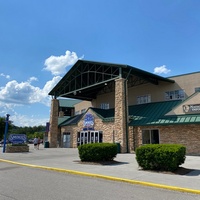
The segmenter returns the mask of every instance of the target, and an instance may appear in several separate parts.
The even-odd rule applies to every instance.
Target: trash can
[[[44,144],[44,148],[49,148],[49,142],[47,140]]]
[[[121,147],[119,142],[114,143],[117,144],[117,153],[121,153]]]

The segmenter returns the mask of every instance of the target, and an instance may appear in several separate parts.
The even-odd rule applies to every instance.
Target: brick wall
[[[121,148],[121,152],[123,153],[127,152],[127,145],[126,141],[127,141],[126,135],[127,129],[126,123],[127,117],[127,107],[124,105],[128,105],[127,102],[126,103],[124,102],[128,100],[127,95],[127,93],[125,93],[125,89],[127,92],[127,85],[125,79],[121,78],[120,79],[116,79],[115,84],[115,131],[116,141],[120,142]],[[126,86],[126,90],[125,88]]]
[[[52,99],[51,104],[50,122],[50,129],[48,135],[48,140],[51,148],[52,147],[54,148],[57,147],[57,143],[59,131],[58,126],[58,117],[59,101],[56,99]]]
[[[103,142],[105,142],[111,143],[116,142],[112,140],[116,137],[113,136],[114,132],[114,122],[103,122],[102,119],[97,116],[96,115],[96,114],[91,111],[89,111],[94,117],[94,122],[95,130],[99,131],[103,131]],[[74,148],[78,147],[77,146],[77,132],[79,132],[83,130],[83,128],[84,116],[79,122],[77,125],[61,127],[61,138],[63,138],[63,132],[67,132],[71,133],[71,141],[70,146]]]
[[[131,147],[134,150],[138,147],[142,145],[142,129],[157,129],[159,130],[160,144],[166,143],[181,144],[185,146],[186,146],[186,151],[187,155],[200,155],[200,125],[196,124],[192,124],[194,125],[173,125],[165,126],[139,127],[135,127],[128,133],[133,135],[133,143]]]
[[[125,86],[127,91],[127,84],[125,80],[126,79],[121,78],[116,80],[115,85],[115,118],[114,122],[103,122],[102,119],[97,116],[96,115],[92,110],[87,111],[93,114],[94,118],[94,124],[95,130],[99,131],[103,131],[103,142],[107,142],[112,143],[119,142],[121,147],[121,152],[123,153],[127,152],[127,140],[126,136],[127,132],[126,130],[127,128],[126,123],[127,119],[128,111],[127,107],[125,107],[125,101],[127,101],[127,92],[125,95]],[[83,130],[83,125],[84,117],[79,121],[78,125],[62,127],[61,130],[61,139],[63,136],[63,132],[70,132],[71,134],[71,147],[77,147],[77,132],[79,132]],[[129,142],[129,149],[131,149],[132,142],[130,142],[131,141],[133,141],[133,136],[132,134],[129,136],[131,139]]]

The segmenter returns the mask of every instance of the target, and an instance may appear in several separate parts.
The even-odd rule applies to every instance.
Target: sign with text
[[[84,125],[83,130],[94,130],[94,116],[92,114],[88,113],[87,113],[84,118],[84,123],[83,121]]]
[[[200,104],[193,104],[189,105],[183,105],[183,111],[186,113],[200,113]]]
[[[14,144],[21,144],[26,143],[27,139],[27,136],[24,134],[10,134],[9,137],[9,141]]]

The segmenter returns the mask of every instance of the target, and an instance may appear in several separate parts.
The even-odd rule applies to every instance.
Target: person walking
[[[39,151],[39,147],[41,140],[40,142],[40,137],[38,137],[37,148]]]
[[[36,136],[33,141],[34,146],[34,150],[38,149],[37,148],[38,142],[38,138]]]

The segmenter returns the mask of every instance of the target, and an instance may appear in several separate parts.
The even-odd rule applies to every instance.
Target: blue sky
[[[200,0],[100,0],[75,0],[71,1],[67,0],[36,0],[32,1],[24,0],[0,0],[0,116],[5,116],[8,112],[15,126],[35,126],[44,125],[49,120],[50,112],[50,105],[51,97],[47,94],[65,74],[76,61],[80,59],[126,64],[166,77],[199,71],[200,63]]]

